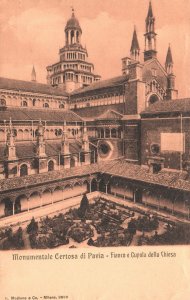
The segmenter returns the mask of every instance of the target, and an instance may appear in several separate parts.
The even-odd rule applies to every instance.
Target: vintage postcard
[[[0,0],[0,217],[0,275],[1,281],[0,300],[48,300],[52,299],[87,300],[157,300],[188,300],[190,296],[190,105],[190,61],[189,57],[190,41],[190,0],[122,0],[118,1],[112,0]]]

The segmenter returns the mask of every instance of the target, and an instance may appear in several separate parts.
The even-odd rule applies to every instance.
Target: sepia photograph
[[[188,13],[190,6],[190,1],[155,1],[113,1],[81,1],[57,0],[40,1],[32,0],[15,1],[1,0],[0,5],[1,10],[0,39],[1,46],[0,55],[0,251],[19,250],[81,248],[147,246],[190,245],[190,62],[189,58],[190,40],[190,23]]]

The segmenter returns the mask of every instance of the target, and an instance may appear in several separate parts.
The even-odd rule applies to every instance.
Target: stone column
[[[134,189],[133,194],[133,200],[135,204],[136,202],[136,189]]]
[[[175,201],[176,200],[175,198],[172,202],[172,215],[174,215],[174,211]]]
[[[54,204],[53,197],[53,191],[51,191],[51,204],[53,205]]]
[[[15,199],[13,202],[13,216],[15,213]]]
[[[106,187],[106,195],[108,192],[108,188],[107,190],[108,184],[107,182]]]
[[[42,194],[40,192],[40,207],[44,206],[43,205],[43,203]]]
[[[29,197],[27,197],[27,209],[28,213],[30,209],[29,203],[30,205],[29,201]]]
[[[157,208],[159,212],[160,208],[160,199],[161,195],[159,195],[158,198],[158,208]]]
[[[91,184],[92,180],[90,180],[89,183],[89,188],[90,194],[92,192],[92,188]]]

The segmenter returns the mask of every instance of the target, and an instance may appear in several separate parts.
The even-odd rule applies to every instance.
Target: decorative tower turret
[[[7,129],[7,133],[6,150],[6,158],[7,156],[5,163],[5,173],[6,177],[11,178],[17,176],[18,170],[18,163],[16,153],[15,136],[14,131],[14,127],[13,129],[11,118],[10,119],[9,125]]]
[[[173,64],[174,66],[172,55],[171,49],[170,45],[169,45],[166,57],[165,65],[165,69],[168,75],[167,82],[167,92],[166,90],[167,95],[167,99],[176,99],[178,95],[178,91],[176,90],[175,89],[175,76],[173,72]]]
[[[47,172],[48,171],[47,160],[47,156],[45,150],[45,149],[44,130],[45,132],[44,127],[41,120],[39,122],[37,134],[37,145],[36,150],[37,160],[39,165],[38,167],[39,173]]]
[[[86,122],[84,122],[83,132],[82,141],[82,146],[83,156],[84,158],[82,163],[84,163],[86,165],[90,164],[90,154],[89,143],[89,139],[87,131]]]
[[[12,124],[11,117],[10,119],[9,126],[7,132],[7,140],[6,147],[7,159],[9,160],[13,160],[17,159],[16,154],[15,138],[14,131]]]
[[[68,134],[67,129],[67,125],[65,120],[64,124],[64,128],[62,136],[61,149],[61,154],[63,155],[67,154],[70,154],[69,145]]]
[[[84,126],[82,139],[82,143],[83,151],[88,152],[89,150],[89,140],[87,131],[86,122],[84,122]]]
[[[38,157],[46,157],[45,148],[44,133],[44,128],[42,123],[40,119],[38,127],[37,140],[37,153]]]
[[[33,65],[31,76],[31,80],[32,82],[36,82],[36,72],[34,67]]]
[[[64,163],[64,168],[70,168],[70,157],[69,142],[68,138],[67,125],[65,120],[64,124],[64,128],[62,136],[61,147],[61,161],[63,165]]]
[[[132,60],[139,61],[140,49],[137,37],[136,28],[134,28],[133,36],[130,50],[131,58]]]
[[[154,58],[157,56],[156,45],[156,36],[157,34],[155,32],[155,18],[153,15],[153,13],[151,1],[149,2],[149,6],[148,13],[146,19],[146,33],[144,34],[145,38],[145,46],[144,57],[144,61]]]
[[[65,46],[59,50],[60,61],[57,63],[47,67],[47,80],[48,84],[55,86],[57,85],[61,87],[69,93],[78,88],[82,87],[87,86],[96,81],[100,80],[100,76],[94,74],[94,64],[87,62],[88,54],[86,47],[83,47],[81,43],[82,30],[78,20],[75,16],[74,9],[72,9],[72,14],[65,27]]]

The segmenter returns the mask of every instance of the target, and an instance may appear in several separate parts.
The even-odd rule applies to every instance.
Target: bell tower
[[[149,7],[147,16],[145,21],[146,25],[146,33],[144,34],[145,38],[145,46],[144,57],[144,61],[154,58],[157,56],[156,43],[156,38],[157,34],[155,32],[155,18],[153,15],[152,4],[150,0],[149,5]]]
[[[52,85],[62,87],[65,91],[69,93],[76,89],[81,88],[87,86],[96,81],[100,80],[100,76],[94,74],[94,65],[88,61],[88,53],[86,47],[83,47],[81,42],[82,30],[78,20],[75,15],[74,9],[72,9],[72,13],[70,18],[67,22],[64,30],[65,34],[65,45],[59,51],[59,55],[60,59],[58,63],[51,65],[47,67],[47,82]]]

